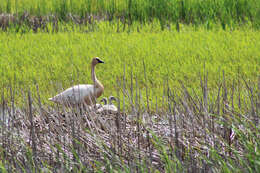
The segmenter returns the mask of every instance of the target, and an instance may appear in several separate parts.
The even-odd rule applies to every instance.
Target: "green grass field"
[[[1,85],[4,86],[14,82],[21,87],[26,88],[33,84],[37,83],[44,98],[50,97],[61,89],[60,87],[67,88],[74,84],[83,83],[92,83],[90,76],[90,65],[91,58],[97,56],[105,60],[105,64],[99,65],[96,71],[98,77],[105,87],[105,96],[112,94],[116,95],[117,79],[123,80],[125,66],[125,77],[130,88],[131,72],[135,79],[137,76],[141,89],[148,85],[150,94],[153,97],[162,95],[163,89],[163,83],[168,79],[171,87],[179,86],[179,80],[182,80],[189,88],[198,89],[200,86],[199,74],[203,74],[203,71],[208,71],[209,79],[209,89],[215,90],[220,78],[222,78],[222,71],[225,71],[229,87],[233,82],[237,83],[238,75],[238,71],[246,79],[256,82],[259,74],[260,52],[260,35],[259,31],[249,30],[242,30],[226,31],[220,30],[209,31],[202,28],[197,30],[191,27],[184,27],[180,33],[176,31],[135,32],[127,33],[117,33],[109,26],[103,24],[100,31],[89,33],[70,32],[54,34],[41,33],[35,34],[15,34],[1,33],[0,42],[0,63]],[[146,67],[146,80],[144,77],[144,71],[143,62]]]

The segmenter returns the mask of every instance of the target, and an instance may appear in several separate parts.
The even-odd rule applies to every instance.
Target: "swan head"
[[[92,59],[92,65],[94,66],[100,63],[104,63],[104,61],[103,61],[98,57],[96,57]]]

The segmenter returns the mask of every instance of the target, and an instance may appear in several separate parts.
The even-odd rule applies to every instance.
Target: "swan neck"
[[[95,64],[92,64],[91,67],[91,75],[93,82],[94,89],[94,93],[95,99],[102,95],[103,91],[104,91],[104,87],[103,86],[98,80],[95,73]]]
[[[95,88],[102,88],[103,86],[99,81],[96,76],[95,71],[95,65],[92,65],[91,72],[92,79],[94,84]]]
[[[95,65],[92,64],[91,69],[91,76],[94,83],[95,84],[97,80],[95,72]]]

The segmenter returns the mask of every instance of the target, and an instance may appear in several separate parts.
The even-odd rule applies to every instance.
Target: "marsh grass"
[[[117,79],[123,79],[123,73],[127,78],[124,84],[127,87],[136,88],[130,82],[136,80],[136,76],[140,76],[138,85],[141,89],[147,87],[149,90],[142,90],[142,95],[153,95],[147,103],[151,102],[156,103],[156,96],[158,102],[157,106],[162,107],[163,103],[160,96],[164,92],[166,85],[165,80],[170,85],[175,87],[180,86],[179,81],[181,80],[190,92],[199,92],[200,80],[196,77],[202,72],[201,69],[205,67],[209,72],[210,81],[207,86],[213,92],[217,92],[212,89],[217,87],[221,78],[221,71],[224,70],[227,76],[227,87],[231,88],[232,85],[236,85],[241,82],[234,80],[239,73],[246,79],[256,83],[259,70],[260,36],[259,31],[242,28],[231,32],[222,30],[221,28],[210,31],[204,28],[200,28],[188,27],[180,25],[181,29],[179,32],[175,30],[169,31],[161,31],[159,22],[148,25],[144,25],[140,31],[134,30],[130,32],[117,32],[116,23],[112,25],[108,22],[103,22],[95,25],[99,31],[82,33],[77,31],[77,29],[85,29],[75,27],[74,30],[69,30],[58,33],[48,34],[44,32],[35,34],[33,33],[0,33],[0,40],[1,44],[0,49],[0,71],[1,77],[0,86],[5,87],[6,85],[15,83],[15,86],[19,88],[25,88],[36,83],[40,86],[40,96],[45,100],[54,95],[61,90],[80,83],[91,83],[89,63],[92,57],[98,56],[104,60],[106,63],[97,67],[97,76],[106,88],[103,96],[116,95],[117,89]],[[248,94],[242,90],[241,98]],[[34,86],[31,91],[35,94],[36,90]],[[143,71],[145,63],[146,75]],[[133,98],[134,93],[129,93]],[[236,94],[233,99],[237,99]]]
[[[201,1],[195,0],[143,0],[77,0],[32,0],[25,0],[21,1],[13,0],[0,0],[0,13],[7,13],[16,14],[19,16],[23,15],[25,12],[32,16],[40,16],[43,18],[44,16],[53,15],[57,17],[61,21],[66,22],[69,20],[68,15],[76,16],[83,20],[87,20],[91,16],[98,16],[97,18],[102,18],[111,21],[115,19],[120,19],[124,24],[131,25],[135,22],[146,23],[156,20],[160,20],[161,29],[166,29],[170,23],[178,25],[179,23],[190,24],[195,26],[202,25],[206,25],[210,28],[212,24],[219,23],[221,24],[223,29],[227,27],[233,27],[249,23],[251,25],[255,28],[259,28],[260,24],[260,2],[255,0],[220,0],[216,1],[212,0],[205,0]]]
[[[147,89],[139,87],[139,79],[132,80],[133,87],[122,87],[124,80],[117,80],[118,91],[117,96],[124,95],[124,100],[120,100],[117,104],[126,107],[131,104],[132,110],[113,115],[111,114],[101,115],[94,112],[82,112],[80,108],[74,109],[68,109],[61,106],[51,106],[43,104],[38,92],[34,95],[27,89],[22,91],[11,86],[2,89],[2,93],[1,106],[1,142],[1,170],[15,172],[29,171],[46,172],[72,172],[87,171],[96,172],[100,171],[111,172],[117,171],[132,172],[249,172],[258,172],[260,168],[259,161],[260,155],[259,142],[259,102],[260,76],[256,84],[242,78],[236,78],[242,82],[227,89],[226,80],[227,76],[223,75],[218,88],[219,93],[211,93],[208,87],[209,80],[206,70],[200,78],[201,86],[201,92],[196,94],[188,91],[185,85],[181,87],[174,87],[166,85],[164,94],[160,96],[165,98],[164,104],[167,105],[167,109],[152,109],[156,106],[151,103],[147,106],[145,102],[152,95],[143,95],[141,91]],[[24,100],[24,105],[16,108],[15,99],[23,94]],[[245,97],[234,100],[234,95],[240,95],[243,89],[249,94]],[[242,90],[237,90],[238,86]]]

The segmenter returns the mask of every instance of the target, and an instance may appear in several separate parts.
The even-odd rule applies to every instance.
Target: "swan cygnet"
[[[113,97],[115,96],[110,96],[108,100],[108,104],[107,105],[107,100],[103,102],[105,103],[102,107],[97,110],[97,113],[109,113],[114,114],[118,112],[118,108],[114,105],[112,104],[112,100],[117,101],[117,98]]]
[[[106,105],[107,103],[107,99],[108,98],[104,97],[100,100],[100,102],[101,103],[97,103],[94,105],[86,105],[87,107],[87,111],[90,112],[97,112],[95,111],[103,107],[103,105]],[[103,104],[100,104],[102,103],[103,101]]]
[[[106,97],[103,97],[100,101],[100,103],[97,103],[95,106],[95,109],[99,109],[103,107],[104,104],[105,105],[107,105],[107,101],[108,102]],[[101,104],[103,101],[103,105],[102,104]]]
[[[69,88],[55,96],[51,98],[48,99],[56,103],[63,104],[66,106],[73,106],[81,104],[92,105],[96,103],[96,99],[101,96],[104,91],[104,88],[100,81],[97,78],[95,73],[95,69],[96,65],[100,63],[105,63],[100,58],[96,57],[92,59],[91,66],[91,77],[93,81],[93,84],[79,84]]]

